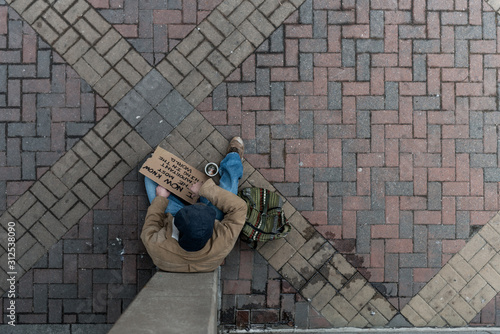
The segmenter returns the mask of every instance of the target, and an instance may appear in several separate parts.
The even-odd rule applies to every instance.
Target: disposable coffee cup
[[[218,174],[218,165],[212,162],[206,164],[205,168],[205,172],[207,176],[212,177],[213,177]]]

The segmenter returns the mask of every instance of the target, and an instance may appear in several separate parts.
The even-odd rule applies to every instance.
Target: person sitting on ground
[[[244,225],[247,211],[246,203],[237,194],[239,181],[243,174],[243,167],[242,163],[244,147],[241,137],[234,137],[230,142],[226,156],[220,164],[220,181],[218,187],[211,178],[203,184],[197,183],[190,188],[193,193],[201,195],[198,203],[187,205],[174,195],[148,178],[145,178],[146,191],[151,204],[148,209],[141,235],[142,240],[155,265],[161,270],[175,272],[207,272],[215,270],[223,261],[232,249]]]

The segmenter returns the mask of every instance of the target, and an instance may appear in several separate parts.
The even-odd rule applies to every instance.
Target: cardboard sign
[[[159,147],[157,147],[152,157],[147,160],[140,169],[140,173],[154,181],[172,193],[191,204],[196,203],[199,197],[193,193],[189,188],[194,184],[198,182],[205,182],[209,177],[202,172],[191,166],[173,154]]]

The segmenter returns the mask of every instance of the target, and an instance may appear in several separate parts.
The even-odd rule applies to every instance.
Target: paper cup
[[[214,177],[218,172],[218,165],[212,162],[206,164],[205,169],[205,174],[209,176],[210,177]]]

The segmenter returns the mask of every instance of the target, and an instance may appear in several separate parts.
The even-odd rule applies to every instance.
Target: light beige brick
[[[357,314],[348,324],[347,326],[350,327],[362,328],[366,327],[369,323],[367,319],[364,318],[361,314]]]
[[[184,56],[178,51],[174,49],[168,54],[166,58],[169,62],[169,63],[175,67],[178,72],[185,76],[193,70],[194,68]]]
[[[320,275],[316,275],[310,280],[305,284],[301,291],[302,296],[308,300],[310,302],[327,283],[325,279]],[[290,261],[289,264],[290,264],[296,269]],[[299,269],[297,271],[300,273]]]
[[[474,255],[485,246],[486,242],[479,234],[476,234],[475,236],[470,239],[467,243],[459,252],[460,255],[467,261],[471,260]]]
[[[328,304],[321,310],[321,314],[333,325],[337,327],[342,327],[347,326],[348,322],[338,311],[329,304]]]
[[[465,279],[465,281],[469,281],[475,276],[477,272],[460,254],[456,254],[452,259],[450,259],[448,263],[452,266],[455,271],[460,274],[461,277]]]
[[[220,12],[226,16],[229,16],[242,2],[242,0],[226,0],[222,2],[217,8]]]
[[[72,4],[64,14],[65,19],[69,21],[72,25],[73,24],[89,9],[89,7],[88,3],[84,0],[77,0],[76,2]]]
[[[500,213],[498,213],[488,222],[488,226],[489,225],[493,228],[499,233],[500,233]]]
[[[59,36],[59,34],[45,21],[41,18],[39,18],[32,26],[35,31],[43,38],[49,43],[52,44]]]
[[[294,267],[304,278],[308,280],[309,279],[316,273],[316,271],[308,262],[303,256],[298,253],[294,253],[296,254],[288,261],[292,267]]]
[[[486,0],[489,5],[493,8],[493,10],[497,12],[500,11],[500,0]]]
[[[49,8],[43,15],[43,19],[50,24],[52,28],[60,34],[64,32],[68,27],[68,25],[59,14],[51,8]]]
[[[381,327],[386,325],[389,321],[375,308],[370,304],[372,303],[368,303],[360,312],[360,313],[368,322],[371,326],[376,327]]]
[[[334,266],[329,263],[327,263],[320,269],[320,273],[337,289],[341,289],[345,284],[347,280]]]
[[[111,67],[106,60],[93,49],[89,49],[89,50],[83,57],[88,64],[98,73],[100,77],[104,76],[106,73]]]
[[[99,54],[104,56],[110,49],[122,39],[121,35],[115,30],[111,29],[96,43],[95,48],[96,50]]]
[[[88,11],[87,11],[84,16],[91,26],[95,29],[102,35],[104,35],[111,27],[111,25],[97,13],[98,12],[92,9]]]
[[[425,321],[427,323],[433,319],[437,313],[436,310],[417,294],[410,300],[409,304],[413,310],[417,311],[420,317],[422,317]]]
[[[236,30],[228,37],[218,46],[218,50],[220,51],[223,56],[228,57],[245,41],[245,37],[237,30]]]
[[[209,82],[215,87],[219,85],[224,79],[224,76],[207,61],[205,60],[197,67],[198,69]]]
[[[450,302],[449,304],[462,318],[468,322],[472,320],[476,315],[478,312],[472,308],[470,304],[464,299],[460,295],[456,295]]]
[[[269,20],[273,23],[275,27],[279,27],[296,9],[292,4],[288,2],[284,2],[277,8],[269,18]]]
[[[325,264],[327,260],[331,258],[334,254],[336,252],[332,245],[327,241],[327,242],[323,244],[321,248],[309,258],[309,262],[315,269],[319,269],[321,266]]]
[[[276,28],[273,25],[264,15],[258,11],[254,11],[249,17],[249,20],[253,25],[255,27],[262,33],[265,38],[269,37]]]
[[[133,49],[131,49],[124,58],[134,67],[134,69],[143,76],[144,76],[150,72],[152,68],[147,62],[138,52]]]
[[[90,46],[85,40],[81,39],[79,39],[63,56],[63,58],[71,65],[72,65],[78,61],[85,53],[87,53],[90,48]]]
[[[426,321],[408,304],[404,306],[405,307],[401,310],[401,314],[405,316],[405,317],[411,324],[415,326],[422,327],[427,325],[427,321]]]
[[[361,290],[365,285],[367,282],[365,278],[359,273],[356,273],[348,282],[339,292],[343,296],[349,301],[351,301]]]
[[[116,84],[121,78],[121,76],[114,70],[112,69],[106,73],[93,87],[95,91],[99,93],[101,96],[104,95],[110,91],[112,87],[114,87]]]
[[[290,231],[285,238],[287,242],[291,244],[293,248],[298,250],[306,241],[304,237],[295,229],[297,228],[292,227]]]
[[[83,58],[80,58],[74,65],[73,67],[78,74],[90,85],[92,86],[98,81],[102,78],[101,77]]]
[[[187,58],[195,67],[199,65],[214,49],[214,48],[211,43],[207,41],[204,41],[198,45],[189,55]]]
[[[78,32],[90,43],[93,44],[103,36],[98,32],[92,27],[91,27],[87,21],[82,18],[77,21],[73,26],[76,30]]]
[[[32,247],[27,250],[27,252],[18,259],[18,264],[23,268],[30,268],[46,253],[46,249],[39,243],[37,241]]]
[[[354,307],[342,296],[338,294],[334,297],[333,297],[329,304],[330,305],[337,311],[348,321],[351,321],[357,314],[358,313]]]
[[[264,16],[268,17],[276,10],[280,7],[281,3],[280,0],[269,0],[265,1],[260,5],[259,10]]]
[[[370,283],[366,283],[361,289],[350,301],[351,304],[358,310],[360,310],[366,306],[371,299],[375,296],[376,292],[374,288],[372,287]]]
[[[29,8],[22,13],[22,16],[24,20],[31,24],[40,17],[44,10],[48,7],[47,3],[41,0],[38,0],[33,3]]]
[[[436,315],[428,324],[429,327],[443,327],[447,326],[447,322],[439,315]]]
[[[74,29],[70,28],[55,42],[53,46],[58,53],[63,54],[79,39],[79,36]]]
[[[73,1],[71,0],[57,0],[53,5],[54,8],[61,14],[62,14],[72,5]]]
[[[446,321],[448,325],[458,327],[467,325],[467,323],[452,307],[448,305],[440,312],[440,316]]]
[[[489,264],[485,265],[479,273],[479,274],[482,278],[496,290],[496,292],[500,292],[500,274]]]
[[[117,104],[131,89],[132,88],[125,80],[121,79],[104,97],[104,98],[109,104],[113,106]]]
[[[55,237],[39,222],[36,222],[30,229],[30,233],[31,233],[37,237],[37,241],[46,249],[44,250],[49,250],[57,241]]]
[[[485,264],[489,262],[494,255],[496,255],[496,251],[488,244],[485,244],[472,258],[469,262],[473,268],[477,271],[479,271]]]
[[[269,262],[274,269],[278,270],[295,255],[295,251],[291,245],[285,242],[282,247],[281,247],[279,252],[275,253],[269,260]]]
[[[385,318],[389,320],[393,318],[396,314],[397,313],[396,309],[392,306],[392,304],[388,302],[386,298],[385,298],[378,292],[376,292],[375,296],[371,299],[370,304],[378,310]]]
[[[55,217],[50,212],[46,212],[42,217],[40,221],[53,236],[58,240],[66,233],[68,229],[62,224],[61,224],[60,220]]]
[[[357,272],[355,268],[339,253],[337,251],[330,261],[330,262],[342,275],[348,279],[349,279]]]
[[[183,75],[171,64],[166,60],[165,59],[159,63],[156,67],[161,74],[173,85],[175,86],[179,84],[182,80],[183,79]]]
[[[127,61],[123,60],[121,60],[115,65],[115,69],[132,87],[136,85],[142,78],[142,75],[135,70]]]
[[[185,97],[189,96],[189,94],[205,79],[197,69],[193,69],[184,79],[180,84],[176,86],[177,91],[182,95]]]
[[[337,293],[336,289],[331,285],[329,284],[325,284],[317,294],[313,297],[312,298],[311,305],[317,310],[322,311],[328,304]]]
[[[475,296],[479,293],[479,292],[487,283],[480,275],[476,275],[460,292],[460,294],[465,300],[469,301]]]
[[[490,225],[492,224],[486,224],[479,232],[479,233],[488,244],[491,245],[498,253],[500,250],[500,234]]]
[[[262,245],[258,250],[261,255],[267,260],[268,260],[286,243],[285,239],[276,239],[271,242],[267,242],[263,244]]]
[[[464,288],[467,283],[449,264],[447,264],[439,271],[438,275],[439,275],[457,292]]]
[[[279,272],[291,285],[293,287],[297,290],[299,290],[306,284],[306,280],[288,263],[285,263],[281,269],[280,268]]]
[[[229,75],[235,68],[219,51],[215,50],[206,58],[224,77],[230,76]]]
[[[427,284],[419,293],[419,294],[423,299],[424,301],[429,302],[435,297],[437,293],[447,285],[447,283],[441,276],[437,275],[432,279]]]
[[[190,104],[194,106],[198,106],[206,97],[208,97],[215,87],[212,85],[210,83],[207,79],[204,79],[186,98],[186,99]]]
[[[251,54],[253,53],[255,49],[253,46],[249,41],[245,40],[235,51],[230,54],[228,59],[233,65],[238,66]]]
[[[496,292],[490,285],[486,284],[470,301],[470,306],[475,309],[478,313],[498,294]],[[475,314],[470,318],[466,318],[465,320],[470,322],[475,315]]]
[[[236,10],[234,10],[228,18],[231,23],[236,27],[238,27],[255,9],[254,5],[250,2],[248,1],[244,1],[244,2],[240,4]]]
[[[308,260],[327,242],[325,238],[320,234],[317,232],[297,251]]]
[[[200,32],[198,29],[194,29],[176,46],[176,50],[186,57],[202,43],[204,39],[204,37]]]
[[[236,28],[216,9],[214,9],[210,15],[206,18],[226,37],[228,37]]]
[[[217,47],[223,41],[225,37],[211,24],[209,20],[203,20],[198,27],[200,32],[204,35],[206,39],[210,41],[213,45]]]
[[[429,303],[429,304],[432,308],[438,312],[440,312],[449,302],[451,300],[457,295],[457,292],[448,284],[442,288]],[[429,321],[431,319],[425,319]],[[414,309],[417,310],[416,306]]]
[[[35,2],[34,0],[15,0],[10,3],[10,7],[11,7],[20,14],[22,14],[31,4]]]
[[[263,35],[254,26],[250,21],[246,20],[239,26],[239,30],[245,37],[254,47],[258,47],[265,39]]]
[[[124,39],[120,39],[109,51],[105,56],[105,59],[112,65],[116,64],[119,60],[123,59],[130,49],[131,47],[129,43],[125,40]]]

